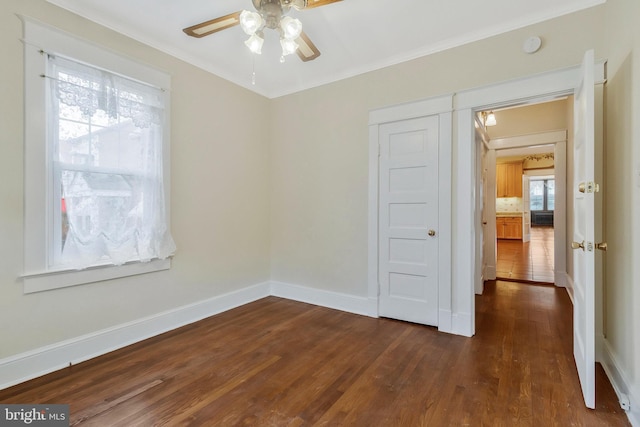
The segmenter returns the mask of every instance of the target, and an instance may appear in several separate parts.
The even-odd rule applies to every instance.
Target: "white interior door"
[[[594,54],[591,50],[585,53],[582,66],[582,82],[575,91],[574,121],[574,234],[572,243],[574,258],[574,355],[586,406],[595,409],[595,259],[594,228],[594,193],[597,189],[594,180],[594,63]]]
[[[436,326],[438,325],[438,176],[439,116],[431,116],[380,125],[379,140],[380,147],[379,170],[379,280],[380,287],[379,312],[381,316]]]
[[[531,223],[530,200],[530,177],[527,175],[523,175],[522,179],[523,193],[523,216],[522,220],[523,228],[522,234],[523,238],[523,242],[529,242],[531,238]]]

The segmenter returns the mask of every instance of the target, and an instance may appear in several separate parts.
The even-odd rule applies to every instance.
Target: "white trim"
[[[452,207],[452,138],[452,112],[440,113],[439,133],[439,143],[438,182],[439,186],[438,199],[439,212],[438,219],[439,234],[438,245],[438,253],[440,261],[438,268],[438,305],[439,309],[438,330],[444,332],[453,333],[451,317],[452,311],[452,219],[451,211]]]
[[[103,26],[168,54],[227,80],[247,89],[269,98],[276,98],[331,83],[433,54],[522,28],[602,4],[607,0],[573,0],[568,5],[564,2],[556,7],[532,14],[526,14],[514,19],[504,20],[488,27],[469,28],[469,31],[465,32],[435,43],[420,44],[417,48],[409,52],[400,53],[391,57],[380,58],[363,66],[344,69],[337,72],[323,73],[322,77],[300,80],[298,85],[282,88],[252,86],[247,79],[232,73],[220,66],[218,61],[208,59],[175,47],[166,41],[151,37],[138,27],[132,28],[117,21],[106,19],[90,7],[83,7],[85,2],[66,0],[46,0],[49,2],[95,22]]]
[[[130,276],[171,269],[171,258],[161,260],[157,259],[146,262],[136,262],[118,266],[112,265],[100,267],[89,268],[84,270],[76,270],[53,272],[46,272],[39,274],[31,274],[23,276],[23,292],[26,294],[91,283],[127,276]]]
[[[568,68],[499,83],[457,93],[455,101],[458,120],[457,133],[458,137],[456,162],[453,168],[458,174],[457,182],[456,219],[453,266],[454,270],[454,299],[460,307],[457,311],[470,313],[468,331],[474,331],[475,327],[474,281],[473,274],[475,270],[475,214],[474,210],[475,200],[474,183],[471,176],[475,163],[476,152],[474,121],[475,111],[510,106],[522,105],[543,100],[552,99],[572,94],[577,84],[581,81],[580,66]],[[600,62],[595,65],[596,84],[606,81],[605,62]],[[555,266],[562,272],[567,266]]]
[[[222,295],[143,318],[82,336],[60,342],[0,360],[0,389],[5,388],[101,355],[126,346],[217,314],[257,300],[270,295],[270,284],[265,282]]]
[[[450,333],[467,337],[471,337],[475,334],[475,330],[469,329],[469,324],[474,324],[475,326],[475,321],[469,313],[457,313],[452,316],[452,323]]]
[[[457,145],[457,164],[451,169],[457,173],[455,229],[453,249],[453,299],[456,303],[452,311],[457,314],[454,324],[455,330],[464,331],[462,335],[471,336],[475,334],[475,280],[474,276],[476,259],[475,252],[476,246],[475,241],[477,233],[475,229],[477,212],[475,210],[475,172],[477,151],[476,147],[474,119],[475,113],[470,109],[458,111],[457,128],[458,132]],[[469,322],[466,326],[460,323],[465,320]]]
[[[572,304],[573,306],[574,304],[574,292],[575,286],[572,278],[569,274],[565,273],[564,276],[565,286],[568,295]]]
[[[377,313],[373,314],[370,309],[370,302],[369,298],[324,290],[276,281],[270,281],[270,294],[274,296],[342,311],[372,317],[378,317]]]
[[[567,130],[557,130],[559,131],[544,132],[511,137],[494,139],[489,142],[489,148],[495,150],[530,146],[535,145],[543,145],[554,144],[558,142],[565,142],[567,139]]]
[[[369,298],[318,289],[276,281],[267,281],[235,291],[112,327],[99,331],[32,350],[0,360],[0,390],[107,353],[163,333],[198,321],[269,296],[279,297],[370,317],[377,317],[377,312],[371,312],[372,302]]]
[[[631,376],[625,371],[615,354],[614,349],[605,338],[602,348],[602,358],[600,361],[607,376],[619,400],[628,399],[630,406],[630,411],[625,412],[632,426],[636,427],[640,427],[640,390],[632,388],[633,382]]]
[[[378,268],[379,224],[378,208],[379,202],[379,126],[384,123],[408,119],[439,115],[438,175],[439,185],[438,240],[439,262],[438,291],[438,330],[444,332],[451,332],[452,294],[451,264],[452,224],[451,220],[452,160],[452,94],[369,111],[369,136],[368,235],[368,304],[370,316],[378,317],[379,293]]]
[[[369,116],[369,125],[388,123],[391,122],[435,115],[445,112],[451,112],[453,96],[450,94],[429,99],[386,107],[370,111]]]
[[[528,104],[533,101],[551,100],[571,94],[575,86],[580,80],[581,66],[576,66],[497,83],[456,93],[455,110],[474,109],[497,109],[502,107]],[[596,62],[594,69],[596,85],[604,83],[606,79],[605,67],[606,61]]]
[[[368,255],[367,280],[368,296],[372,308],[375,309],[374,314],[375,318],[379,316],[379,293],[378,270],[379,245],[378,226],[379,214],[378,210],[379,198],[379,125],[369,125],[369,151],[368,218]]]
[[[94,43],[27,16],[17,15],[23,23],[24,44],[37,50],[41,49],[49,53],[55,53],[82,61],[115,73],[123,75],[166,90],[170,90],[171,79],[169,74],[148,65],[142,63],[135,59],[127,57]]]

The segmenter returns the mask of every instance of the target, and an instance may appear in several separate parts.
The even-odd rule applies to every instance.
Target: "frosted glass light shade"
[[[250,38],[245,41],[245,45],[255,54],[261,54],[261,50],[264,43],[264,39],[258,35],[257,34],[253,34]]]
[[[253,35],[262,27],[263,23],[263,19],[259,13],[246,10],[243,10],[240,15],[240,25],[244,32],[248,35]]]
[[[302,25],[300,20],[287,16],[286,16],[281,19],[280,25],[282,30],[282,37],[288,40],[293,40],[297,39],[300,35],[302,31]]]
[[[485,126],[495,126],[497,123],[495,115],[493,112],[489,112],[486,117]]]
[[[284,56],[292,54],[297,50],[298,46],[298,44],[292,39],[281,38],[280,41],[282,49],[282,55]]]

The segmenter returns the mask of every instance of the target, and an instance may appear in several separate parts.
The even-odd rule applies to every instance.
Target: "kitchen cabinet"
[[[496,234],[498,239],[509,239],[522,240],[522,219],[521,215],[516,217],[496,217]]]
[[[500,198],[509,197],[522,197],[522,183],[523,167],[522,162],[512,162],[508,163],[496,164],[497,192],[496,196]]]

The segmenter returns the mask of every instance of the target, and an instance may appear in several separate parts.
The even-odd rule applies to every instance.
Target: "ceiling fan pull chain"
[[[256,55],[252,54],[252,85],[254,85],[256,84],[256,80],[255,63],[255,56]]]

